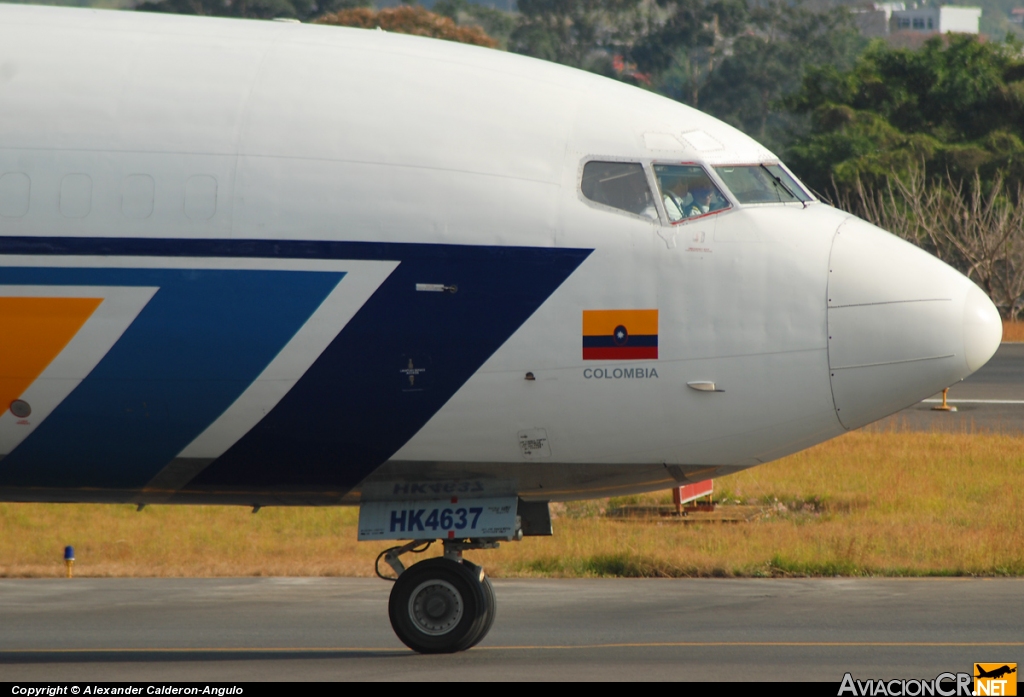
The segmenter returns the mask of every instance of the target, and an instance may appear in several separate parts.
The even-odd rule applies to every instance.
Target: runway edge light
[[[75,559],[73,546],[69,545],[64,548],[64,559],[66,567],[66,578],[73,578],[73,567]]]

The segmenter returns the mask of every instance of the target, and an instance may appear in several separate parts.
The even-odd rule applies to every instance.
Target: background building
[[[945,6],[937,8],[932,7],[892,11],[890,22],[890,32],[907,31],[931,33],[943,33],[952,32],[959,33],[978,34],[982,9],[978,7],[964,7]]]
[[[945,6],[941,7],[918,7],[904,3],[874,3],[867,6],[852,9],[854,19],[862,34],[869,37],[884,37],[901,32],[912,32],[930,34],[948,32],[978,34],[982,9],[978,7]],[[1024,8],[1019,15],[1024,21]]]

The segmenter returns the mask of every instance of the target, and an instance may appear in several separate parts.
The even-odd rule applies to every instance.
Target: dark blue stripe
[[[185,488],[189,491],[246,491],[271,495],[293,491],[345,491],[357,484],[407,442],[593,251],[576,249],[350,242],[24,238],[0,239],[0,253],[162,256],[275,257],[281,258],[394,260],[402,262],[282,401],[250,432]],[[415,292],[415,283],[440,283],[458,286],[458,293]],[[403,370],[411,358],[416,368],[425,367],[411,387]]]
[[[585,258],[589,252],[576,250],[464,247],[451,249],[445,258],[413,252],[402,254],[402,263],[291,391],[266,418],[187,487],[191,490],[301,491],[322,489],[347,491],[403,447]],[[457,285],[456,294],[415,292],[418,281]],[[425,368],[412,386],[403,372],[411,359],[416,368]]]
[[[154,296],[98,365],[34,432],[0,462],[0,485],[140,488],[204,430],[252,383],[343,277],[344,273],[234,270],[1,267],[0,284],[159,287]]]
[[[616,343],[615,339],[611,336],[583,336],[583,348],[590,348],[619,347],[658,347],[658,335],[631,335],[627,336],[626,340],[620,343]]]

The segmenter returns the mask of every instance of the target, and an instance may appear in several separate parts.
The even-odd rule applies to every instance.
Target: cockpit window
[[[743,204],[805,202],[811,200],[809,196],[799,184],[778,164],[759,164],[755,165],[721,166],[715,168],[720,177],[739,202]]]
[[[654,169],[665,207],[670,222],[674,223],[724,209],[729,207],[729,203],[700,166],[692,165],[655,165]]]
[[[657,219],[658,215],[643,167],[638,163],[590,161],[584,165],[581,188],[583,195],[590,200],[625,211],[652,219]]]

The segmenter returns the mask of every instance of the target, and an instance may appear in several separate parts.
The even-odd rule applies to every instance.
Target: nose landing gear
[[[459,500],[454,496],[448,501],[368,501],[360,504],[359,540],[407,540],[409,532],[415,530],[433,536],[386,549],[378,555],[375,566],[378,577],[394,582],[389,602],[389,616],[393,629],[404,644],[419,653],[451,653],[469,649],[482,640],[493,626],[496,615],[495,592],[482,568],[464,559],[463,551],[498,548],[499,542],[519,540],[526,536],[547,536],[553,534],[547,501],[526,501],[512,496]],[[421,561],[407,569],[400,559],[403,554],[423,552],[439,538],[443,543],[444,556]],[[380,564],[382,560],[394,571],[394,576],[382,574]],[[398,483],[393,490],[408,493],[409,485]]]
[[[397,557],[407,552],[425,551],[430,541],[416,541],[401,547],[389,549],[381,555],[398,575],[389,599],[389,615],[392,626],[400,640],[410,648],[421,653],[450,653],[469,649],[484,638],[493,624],[496,612],[494,591],[482,568],[462,558],[462,551],[469,549],[485,549],[498,547],[495,541],[445,540],[444,544],[445,556],[422,561],[406,569]]]

